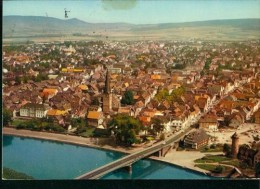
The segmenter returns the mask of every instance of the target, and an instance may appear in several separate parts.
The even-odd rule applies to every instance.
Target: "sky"
[[[61,19],[65,19],[64,8],[68,9],[68,18],[76,18],[87,22],[96,23],[113,23],[120,22],[136,24],[172,23],[198,21],[210,20],[229,19],[252,18],[260,18],[260,0],[181,0],[160,0],[162,1],[154,0],[84,0],[76,1],[68,0],[64,1],[60,0],[37,0],[31,1],[21,0],[17,1],[11,0],[3,0],[3,16],[10,15],[55,17]]]

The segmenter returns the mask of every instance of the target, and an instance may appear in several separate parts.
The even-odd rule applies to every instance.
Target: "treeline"
[[[62,133],[66,131],[63,127],[54,122],[54,120],[50,118],[49,119],[45,118],[40,118],[42,119],[34,119],[26,121],[20,123],[15,127],[18,129],[26,129],[34,131],[51,131],[55,132]]]

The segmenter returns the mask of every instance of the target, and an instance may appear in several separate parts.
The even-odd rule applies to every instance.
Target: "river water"
[[[119,158],[125,155],[124,154],[112,151],[95,149],[96,148],[85,147],[50,141],[10,136],[3,136],[3,167],[7,167],[34,177],[36,179],[72,179],[87,172]],[[212,178],[202,174],[197,173],[164,163],[152,160],[140,160],[132,165],[132,174],[130,174],[124,169],[120,169],[105,175],[102,179],[212,179]]]

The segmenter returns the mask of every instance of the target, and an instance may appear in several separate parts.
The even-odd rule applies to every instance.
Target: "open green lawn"
[[[228,158],[224,156],[220,155],[215,155],[211,156],[206,156],[200,159],[195,160],[194,162],[197,163],[214,163],[218,162],[229,161],[233,159],[229,158]]]
[[[205,164],[210,163],[218,163],[227,165],[234,166],[238,168],[242,168],[241,165],[240,161],[238,159],[234,159],[230,158],[220,155],[207,155],[209,156],[204,156],[203,158],[195,160],[195,161],[193,162],[198,163],[200,163],[195,165],[199,167],[202,166],[202,168]]]
[[[206,164],[198,164],[194,166],[197,167],[198,167],[205,170],[209,171],[214,172],[216,171],[216,167],[220,166],[218,165]],[[221,165],[221,167],[222,167],[224,168],[222,173],[227,173],[231,171],[232,169],[232,168],[225,166]]]
[[[230,161],[224,161],[220,163],[225,164],[235,166],[239,168],[240,168],[240,164],[239,160],[235,159]]]
[[[215,168],[219,165],[204,164],[199,164],[195,165],[195,166],[208,171],[212,171],[216,169]]]
[[[214,148],[206,147],[202,148],[200,151],[204,153],[207,152],[222,152],[223,150],[223,145],[217,144]]]

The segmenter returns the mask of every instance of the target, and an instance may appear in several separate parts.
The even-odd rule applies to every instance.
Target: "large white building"
[[[30,117],[35,118],[33,117],[40,118],[41,118],[46,116],[47,110],[48,108],[43,104],[28,103],[26,104],[22,107],[20,109],[20,116],[25,117]]]

